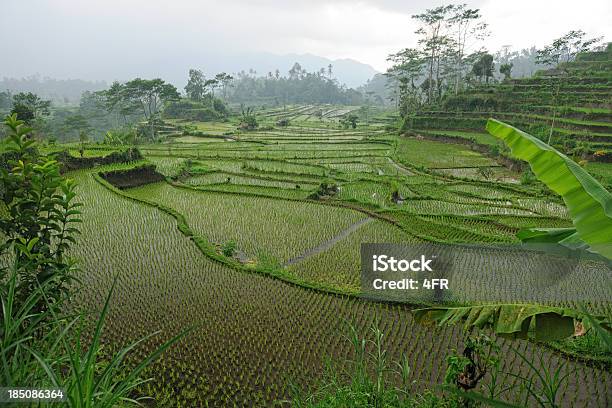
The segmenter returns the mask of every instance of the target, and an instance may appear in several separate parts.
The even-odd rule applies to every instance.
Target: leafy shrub
[[[311,194],[308,198],[313,199],[319,199],[323,197],[334,196],[339,192],[339,188],[335,182],[331,180],[326,180],[321,183],[317,191]]]
[[[536,182],[536,178],[532,171],[528,168],[521,174],[520,183],[523,185],[530,185],[535,183]]]
[[[73,224],[80,222],[78,207],[82,205],[74,201],[76,195],[74,181],[64,179],[60,173],[60,166],[56,161],[39,154],[34,141],[27,136],[31,130],[14,115],[7,118],[5,122],[10,130],[8,139],[4,141],[4,149],[12,153],[12,157],[7,160],[7,168],[0,168],[0,196],[6,209],[6,215],[0,219],[0,230],[6,239],[0,247],[0,253],[10,250],[13,256],[16,275],[15,294],[17,300],[22,302],[41,285],[47,285],[46,296],[52,303],[61,303],[68,292],[69,285],[73,279],[72,272],[72,262],[64,256],[79,231]],[[39,298],[37,308],[44,308],[44,299]],[[0,269],[0,283],[4,280]]]
[[[241,118],[240,122],[239,127],[244,130],[252,130],[256,129],[259,125],[255,116],[254,111],[252,107],[247,107],[241,106]]]
[[[348,114],[341,119],[340,122],[343,128],[347,129],[349,128],[356,129],[358,120],[358,116],[354,114]]]
[[[222,248],[221,249],[224,256],[228,257],[232,257],[236,251],[237,247],[237,243],[235,241],[231,240],[223,244]]]
[[[481,379],[492,369],[497,369],[499,365],[499,359],[497,355],[500,349],[496,342],[486,335],[482,334],[476,336],[468,336],[466,340],[463,352],[460,354],[455,353],[448,356],[447,361],[448,365],[445,380],[446,383],[455,385],[462,390],[470,390],[476,388]]]
[[[224,102],[220,99],[216,98],[214,98],[213,103],[213,109],[224,117],[228,115],[228,109]]]

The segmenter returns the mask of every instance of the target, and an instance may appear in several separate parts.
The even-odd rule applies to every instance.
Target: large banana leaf
[[[574,321],[581,321],[585,326],[590,327],[589,320],[585,319],[585,314],[572,309],[526,304],[495,304],[459,307],[433,307],[425,309],[418,309],[413,312],[416,320],[421,323],[436,322],[440,325],[451,325],[463,322],[466,329],[473,327],[481,328],[490,326],[498,335],[520,338],[527,338],[529,333],[534,335],[537,340],[546,341],[562,339],[569,337],[574,334]],[[606,326],[610,326],[603,317],[591,317]]]
[[[533,136],[502,122],[493,119],[489,119],[486,127],[489,133],[503,141],[510,148],[513,155],[518,158],[528,162],[537,178],[562,197],[567,207],[575,227],[577,235],[568,240],[575,244],[579,239],[590,245],[590,249],[612,260],[612,195],[598,182],[581,167],[565,155]],[[566,234],[564,240],[570,238]]]

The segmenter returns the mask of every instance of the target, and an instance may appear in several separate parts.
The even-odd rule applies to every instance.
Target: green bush
[[[224,256],[228,257],[232,257],[235,253],[237,248],[237,244],[235,241],[231,240],[223,244],[222,248],[222,252]]]

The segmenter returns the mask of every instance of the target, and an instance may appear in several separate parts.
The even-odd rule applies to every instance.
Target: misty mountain
[[[279,69],[282,75],[286,75],[296,61],[307,71],[310,72],[317,71],[324,67],[327,71],[328,64],[332,64],[332,76],[341,83],[351,88],[355,88],[364,84],[379,72],[369,65],[350,59],[338,59],[334,60],[323,57],[310,54],[294,54],[278,55],[267,53],[254,53],[218,61],[219,64],[224,63],[231,67],[224,70],[231,72],[246,71],[250,68],[254,69],[258,75],[265,75],[269,72],[274,73],[275,69]],[[206,66],[203,70],[207,71]]]
[[[41,78],[38,74],[24,78],[8,78],[4,77],[0,82],[0,92],[8,90],[13,94],[21,92],[32,92],[47,100],[51,100],[54,106],[73,105],[78,104],[82,93],[86,91],[98,91],[108,88],[107,82],[103,81],[90,81],[78,79],[57,79],[45,77]]]
[[[188,56],[183,54],[176,56],[170,61],[161,56],[154,56],[144,59],[137,65],[133,65],[131,70],[127,67],[108,67],[114,74],[101,79],[111,80],[117,78],[124,80],[131,79],[139,74],[143,77],[160,77],[172,83],[181,90],[186,85],[189,68],[201,69],[207,77],[211,77],[220,72],[235,74],[241,71],[255,71],[255,76],[265,76],[270,72],[274,73],[277,68],[282,76],[286,76],[293,65],[297,62],[308,72],[318,71],[322,68],[327,69],[328,65],[332,63],[332,76],[340,82],[351,88],[355,88],[364,84],[378,72],[369,65],[350,59],[340,59],[334,60],[310,54],[277,54],[262,52],[244,52],[233,54],[221,54],[210,50],[205,53],[196,53]],[[137,66],[139,71],[133,71]],[[117,70],[124,70],[127,72],[121,72]]]
[[[175,58],[171,61],[154,58],[141,60],[142,65],[111,65],[101,61],[95,72],[71,72],[70,76],[77,79],[60,79],[66,74],[51,65],[44,67],[37,67],[38,74],[24,72],[25,77],[13,78],[5,76],[0,82],[0,90],[8,90],[13,93],[22,92],[33,92],[46,99],[52,100],[56,105],[73,104],[77,103],[83,91],[97,91],[106,88],[113,80],[126,81],[138,77],[148,78],[159,77],[174,84],[182,91],[187,81],[188,72],[190,68],[202,69],[207,76],[211,77],[220,72],[233,73],[255,71],[255,76],[265,76],[270,72],[274,73],[277,68],[282,76],[286,75],[296,61],[308,72],[318,71],[324,67],[327,73],[328,65],[332,64],[332,77],[350,88],[356,88],[364,84],[378,72],[369,65],[350,59],[340,59],[334,60],[310,54],[292,54],[280,55],[268,53],[246,53],[231,56],[196,55],[189,57]],[[0,68],[0,76],[7,74]]]

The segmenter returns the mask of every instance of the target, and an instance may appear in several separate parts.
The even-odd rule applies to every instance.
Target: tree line
[[[250,104],[263,104],[279,106],[289,104],[332,104],[359,105],[363,103],[363,96],[361,92],[341,85],[333,75],[333,68],[331,64],[314,72],[308,72],[297,61],[286,74],[282,75],[279,69],[269,72],[265,75],[259,75],[253,70],[238,72],[229,85],[227,95],[230,102]]]
[[[511,79],[515,61],[532,66],[547,67],[555,67],[561,63],[573,60],[578,53],[593,49],[600,42],[601,38],[588,38],[583,30],[573,30],[541,49],[524,50],[520,53],[510,51],[510,47],[506,46],[494,56],[484,46],[484,41],[490,34],[489,29],[479,9],[469,7],[465,4],[451,4],[432,8],[411,17],[419,25],[415,33],[418,37],[417,46],[403,49],[390,55],[388,59],[392,64],[385,74],[388,88],[388,98],[395,102],[402,115],[423,105],[436,105],[447,95],[456,94],[468,88],[495,81],[497,72],[505,80]],[[524,72],[526,67],[520,67]]]

